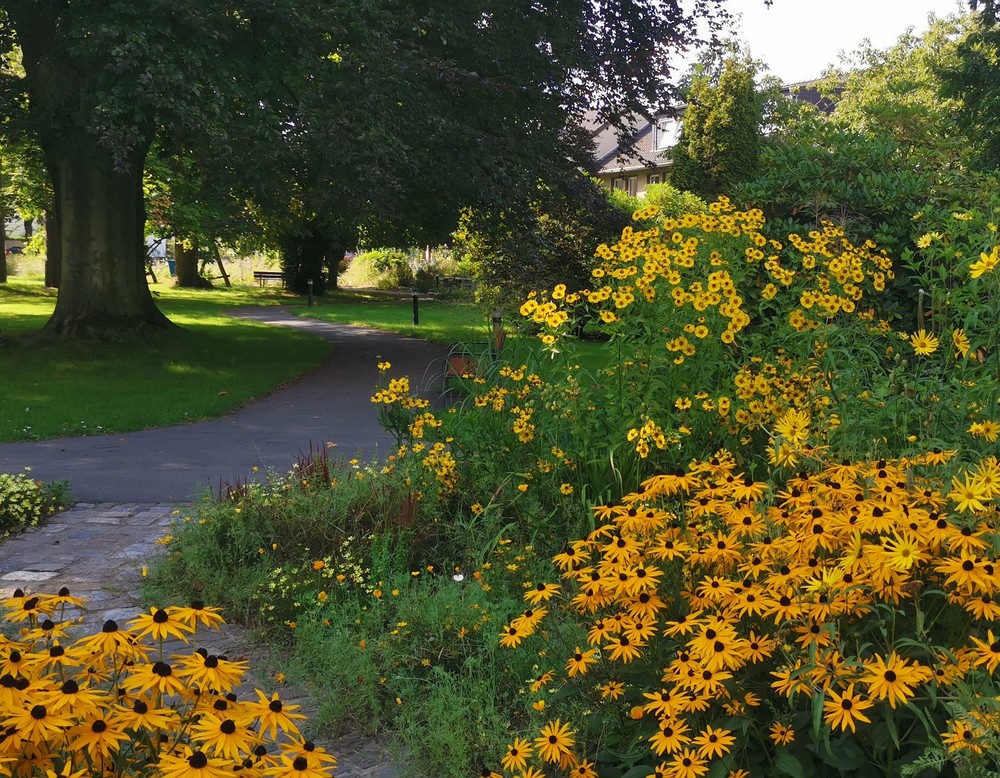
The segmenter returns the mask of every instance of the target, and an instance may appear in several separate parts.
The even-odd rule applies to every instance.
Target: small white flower
[[[463,574],[459,573],[452,576],[453,580],[453,581],[458,582],[464,581],[465,576]]]

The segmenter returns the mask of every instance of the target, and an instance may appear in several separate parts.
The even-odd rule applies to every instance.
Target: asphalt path
[[[324,337],[333,344],[332,353],[317,369],[225,416],[205,421],[114,435],[77,437],[0,445],[0,472],[16,473],[29,466],[34,477],[44,480],[69,480],[73,499],[83,502],[181,502],[195,499],[223,484],[246,480],[254,469],[287,471],[300,453],[326,446],[331,455],[367,460],[386,455],[393,447],[393,440],[379,425],[376,411],[370,400],[378,380],[378,358],[392,362],[391,376],[408,375],[415,389],[433,393],[442,369],[445,349],[440,345],[370,329],[322,322],[293,315],[283,308],[245,308],[231,314],[277,326],[287,326]]]

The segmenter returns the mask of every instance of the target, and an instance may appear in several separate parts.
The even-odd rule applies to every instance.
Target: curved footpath
[[[377,362],[381,356],[392,363],[391,375],[408,375],[415,390],[432,389],[440,375],[445,351],[440,345],[370,329],[322,322],[290,314],[286,308],[242,308],[231,315],[273,325],[287,326],[324,337],[334,345],[331,355],[315,370],[264,397],[226,415],[206,421],[113,435],[78,437],[0,445],[0,472],[17,473],[30,466],[34,477],[44,480],[69,479],[74,500],[89,502],[172,502],[193,500],[223,483],[246,479],[254,466],[287,472],[299,452],[333,443],[332,453],[364,459],[376,456],[392,447],[392,438],[381,429],[370,399],[378,380]]]
[[[300,452],[334,443],[334,454],[370,459],[390,449],[393,440],[380,427],[370,397],[378,380],[377,359],[392,361],[394,375],[409,375],[415,390],[433,390],[442,369],[443,347],[417,339],[297,317],[282,308],[250,308],[232,312],[235,316],[316,333],[333,343],[332,353],[317,369],[262,398],[218,419],[118,435],[74,438],[0,445],[0,472],[17,472],[30,465],[33,476],[46,480],[69,479],[75,507],[0,545],[0,600],[19,588],[39,592],[66,586],[89,601],[84,628],[97,629],[109,618],[124,623],[142,609],[139,593],[142,563],[158,550],[156,541],[175,518],[177,507],[224,483],[249,479],[253,467],[286,471]],[[335,773],[340,778],[392,778],[396,773],[380,742],[351,735],[329,746],[341,762]],[[263,670],[268,661],[239,628],[228,625],[220,635],[205,638],[213,652],[251,659],[253,668]]]

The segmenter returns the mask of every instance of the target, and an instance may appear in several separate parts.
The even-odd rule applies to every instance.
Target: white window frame
[[[670,148],[676,144],[679,138],[680,126],[680,121],[672,117],[662,117],[657,119],[654,125],[654,146],[656,150],[661,150]]]

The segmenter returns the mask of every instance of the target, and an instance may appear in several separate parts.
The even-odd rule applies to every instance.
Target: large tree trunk
[[[62,249],[60,225],[54,208],[45,212],[46,248],[45,271],[44,283],[46,287],[58,288],[60,284],[62,261]]]
[[[6,283],[8,280],[8,271],[6,249],[6,233],[5,222],[6,206],[2,194],[4,184],[2,168],[0,170],[0,283]]]
[[[55,216],[58,223],[61,274],[57,306],[44,331],[61,336],[113,337],[171,326],[169,321],[156,307],[147,286],[144,269],[144,210],[142,184],[144,164],[154,131],[152,125],[130,127],[130,144],[117,146],[113,155],[101,141],[100,111],[94,114],[84,97],[94,86],[95,73],[103,74],[111,61],[74,46],[73,13],[89,13],[76,4],[47,0],[11,0],[3,5],[8,21],[13,23],[22,51],[28,95],[29,114],[38,131],[38,137],[55,195]]]
[[[175,255],[175,283],[177,287],[192,288],[212,288],[211,283],[199,274],[198,259],[199,253],[197,243],[181,240],[177,241]]]
[[[155,305],[146,283],[144,239],[145,213],[142,190],[142,173],[147,147],[135,150],[125,164],[115,165],[113,160],[97,146],[78,142],[72,149],[65,143],[43,145],[55,195],[55,211],[59,226],[62,269],[56,309],[45,328],[47,332],[62,336],[97,336],[121,335],[170,326],[170,322]]]

